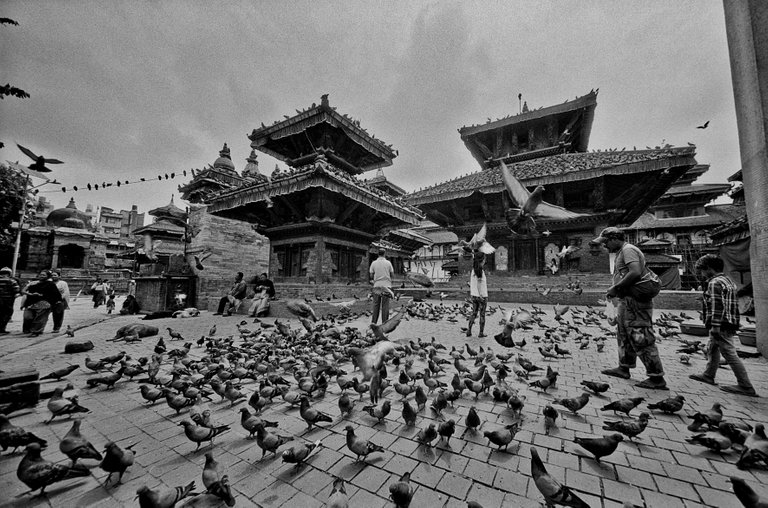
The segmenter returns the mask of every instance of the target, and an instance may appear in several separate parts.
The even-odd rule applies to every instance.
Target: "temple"
[[[398,153],[361,127],[360,122],[338,112],[330,105],[325,94],[319,105],[315,104],[292,117],[254,130],[249,136],[252,148],[270,155],[287,164],[288,171],[276,169],[269,177],[259,174],[235,188],[218,190],[214,196],[205,199],[208,212],[217,216],[250,222],[257,232],[267,237],[270,242],[269,274],[277,281],[314,282],[334,282],[367,279],[370,246],[392,231],[416,224],[423,218],[421,212],[400,198],[356,178],[363,173],[391,165]],[[192,195],[193,185],[184,190]],[[402,238],[404,243],[413,242],[411,238]]]
[[[485,266],[498,273],[542,274],[555,264],[568,270],[606,272],[610,263],[604,250],[589,247],[589,241],[604,227],[630,225],[667,191],[671,185],[696,164],[694,147],[658,147],[642,150],[626,148],[587,152],[588,143],[596,105],[596,90],[558,105],[526,111],[484,124],[458,129],[461,137],[482,168],[476,172],[411,193],[406,197],[409,203],[420,208],[431,221],[457,234],[459,238],[468,240],[485,222],[488,226],[488,241],[498,249]],[[539,185],[544,186],[543,200],[582,215],[575,218],[560,220],[537,220],[538,235],[512,235],[504,213],[514,205],[505,187],[499,170],[502,160],[517,179],[530,190]]]

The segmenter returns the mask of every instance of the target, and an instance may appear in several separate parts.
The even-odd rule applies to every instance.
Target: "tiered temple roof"
[[[204,203],[221,191],[237,188],[247,182],[249,178],[242,177],[237,172],[231,159],[229,147],[225,142],[223,148],[219,153],[219,157],[212,165],[200,170],[193,170],[193,178],[189,182],[178,187],[183,199],[193,203]],[[250,157],[247,161],[251,163]]]

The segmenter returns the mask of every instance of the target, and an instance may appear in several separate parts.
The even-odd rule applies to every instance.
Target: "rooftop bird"
[[[549,475],[543,464],[535,447],[531,447],[531,470],[533,479],[537,489],[541,492],[545,499],[546,505],[556,505],[567,506],[575,508],[589,508],[589,505],[577,496],[566,486],[561,484],[553,477]]]
[[[52,463],[45,460],[41,457],[41,444],[34,442],[26,445],[26,454],[20,462],[17,471],[17,478],[27,485],[33,491],[40,489],[40,495],[43,494],[47,486],[57,482],[72,478],[88,476],[90,474],[90,470],[82,465],[65,466],[65,465]]]

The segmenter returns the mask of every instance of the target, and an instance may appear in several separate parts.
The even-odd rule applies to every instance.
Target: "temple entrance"
[[[63,268],[83,268],[83,263],[85,255],[83,247],[73,244],[62,245],[59,249],[58,267]]]
[[[357,271],[363,256],[361,252],[347,247],[331,245],[328,245],[335,268],[332,273],[332,276],[347,279],[358,279]]]
[[[537,254],[536,249],[536,241],[531,239],[532,240],[513,240],[513,251],[514,255],[512,268],[516,271],[535,271],[537,268],[536,258]]]

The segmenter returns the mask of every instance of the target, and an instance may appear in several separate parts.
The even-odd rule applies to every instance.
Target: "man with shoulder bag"
[[[616,254],[613,275],[613,285],[607,290],[607,298],[618,298],[617,313],[617,334],[619,367],[603,370],[602,374],[627,379],[631,377],[630,370],[636,366],[636,361],[639,357],[646,369],[648,378],[634,385],[642,388],[667,390],[662,364],[656,344],[656,337],[653,327],[653,298],[660,292],[661,284],[657,275],[646,266],[645,257],[640,249],[626,241],[623,231],[614,227],[607,227],[592,241],[602,245],[611,253]]]

